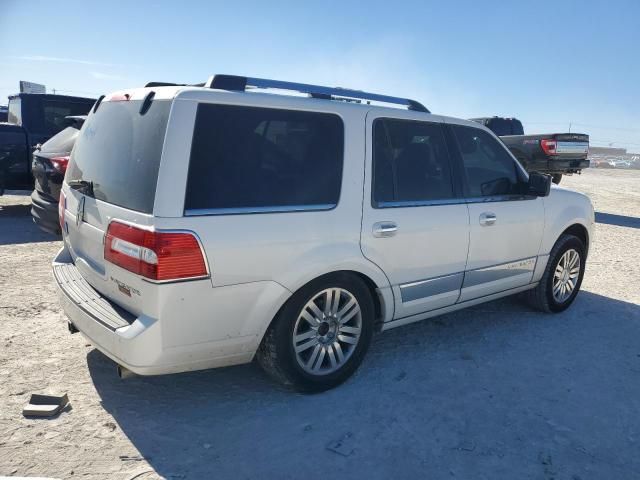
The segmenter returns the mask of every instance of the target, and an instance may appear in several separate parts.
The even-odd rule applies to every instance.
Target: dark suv
[[[31,196],[32,202],[31,212],[34,222],[43,230],[56,235],[61,235],[60,226],[58,218],[58,206],[60,191],[69,160],[70,154],[86,116],[72,116],[65,119],[69,126],[41,145],[35,146],[31,168],[35,181],[35,185]]]

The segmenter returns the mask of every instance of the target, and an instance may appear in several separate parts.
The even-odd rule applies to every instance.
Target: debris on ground
[[[50,395],[32,394],[28,404],[23,408],[23,415],[26,417],[52,417],[58,414],[67,406],[69,402],[67,394],[60,396]]]
[[[327,447],[327,449],[342,456],[347,457],[354,453],[355,449],[354,446],[354,442],[350,439],[352,439],[352,433],[348,432],[339,439],[339,440],[331,442]]]

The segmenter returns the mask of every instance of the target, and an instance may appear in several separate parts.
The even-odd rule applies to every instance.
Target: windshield
[[[171,101],[153,101],[147,112],[143,115],[139,114],[142,101],[102,102],[95,113],[90,114],[81,130],[72,153],[69,167],[66,177],[67,182],[83,180],[93,183],[93,192],[96,199],[144,213],[152,213],[159,166]]]

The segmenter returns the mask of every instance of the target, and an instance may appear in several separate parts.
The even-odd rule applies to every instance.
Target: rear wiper
[[[94,198],[94,189],[92,181],[80,180],[72,180],[67,183],[71,189],[78,191],[83,194],[87,195]]]

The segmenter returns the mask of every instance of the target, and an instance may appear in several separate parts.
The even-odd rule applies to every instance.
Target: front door
[[[364,255],[379,266],[388,277],[395,296],[395,319],[407,317],[453,304],[458,300],[463,280],[468,248],[469,230],[468,209],[453,181],[452,167],[440,117],[432,116],[426,122],[423,114],[398,112],[398,118],[379,117],[370,113],[367,117],[367,151],[361,244]]]
[[[479,128],[460,125],[451,125],[453,148],[457,148],[456,155],[464,182],[465,196],[468,203],[470,226],[470,239],[468,260],[460,298],[461,302],[522,286],[531,282],[539,251],[544,227],[544,206],[541,198],[526,195],[526,174],[501,142],[488,132]]]

